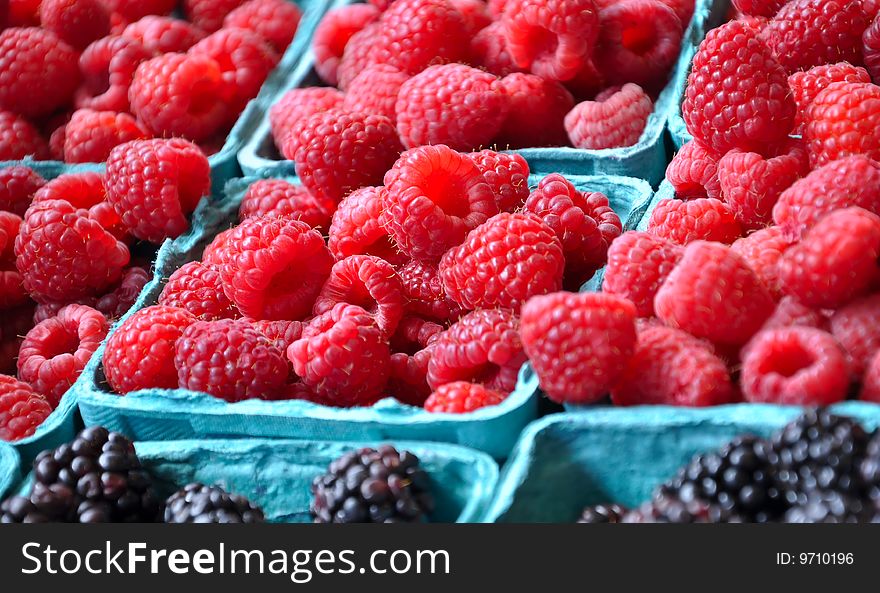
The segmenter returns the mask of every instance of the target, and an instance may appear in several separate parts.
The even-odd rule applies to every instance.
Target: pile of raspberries
[[[166,238],[177,236],[189,228],[187,216],[211,187],[208,159],[196,145],[181,139],[135,140],[112,148],[105,173],[85,172],[64,174],[48,181],[27,166],[0,168],[0,440],[18,440],[32,434],[57,405],[107,334],[111,322],[123,315],[133,304],[150,277],[149,269],[156,245]]]
[[[297,172],[315,156],[305,141],[318,129],[333,126],[340,138],[362,128],[375,131],[383,141],[402,144],[407,149],[440,143],[463,152],[494,146],[504,149],[563,146],[594,150],[630,146],[639,142],[657,97],[678,57],[683,33],[695,9],[693,0],[413,0],[372,0],[367,4],[353,4],[328,11],[316,30],[313,45],[316,72],[328,86],[289,90],[270,110],[270,123],[275,144],[283,157],[296,162]]]
[[[258,91],[295,34],[302,13],[293,1],[283,0],[183,0],[181,8],[187,20],[167,16],[178,7],[178,0],[0,0],[0,160],[58,160],[70,163],[105,162],[112,148],[130,140],[178,137],[194,141],[209,155],[218,151],[239,114]]]
[[[522,156],[488,151],[462,154],[442,144],[412,149],[397,157],[374,150],[345,155],[348,165],[331,173],[366,170],[385,155],[389,160],[380,185],[359,185],[339,201],[279,179],[260,179],[249,186],[241,204],[238,225],[219,234],[205,249],[201,261],[188,262],[170,276],[157,302],[125,319],[108,339],[103,364],[108,385],[119,395],[146,388],[184,388],[233,402],[247,399],[282,400],[299,399],[336,407],[368,406],[387,396],[432,412],[461,413],[501,403],[516,386],[518,371],[527,359],[520,333],[520,309],[529,298],[580,285],[604,265],[609,244],[622,233],[622,223],[602,193],[578,190],[560,174],[547,175],[531,191],[528,184],[529,168]]]

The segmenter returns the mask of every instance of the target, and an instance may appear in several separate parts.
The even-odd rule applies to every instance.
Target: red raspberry
[[[353,36],[379,17],[380,11],[375,7],[368,4],[353,4],[335,8],[327,12],[323,17],[315,30],[312,45],[312,49],[315,59],[315,69],[323,81],[331,85],[339,84],[338,70],[349,41]],[[360,73],[362,67],[358,66],[349,73],[349,82]]]
[[[622,232],[622,223],[610,206],[608,198],[600,192],[580,192],[560,174],[553,174],[545,177],[531,193],[525,205],[525,210],[536,215],[555,232],[562,244],[565,258],[564,286],[575,291],[606,263],[608,247]]]
[[[602,293],[570,293],[560,292],[530,299],[523,307],[521,326],[522,341],[527,355],[539,378],[542,389],[549,398],[560,403],[583,404],[593,403],[606,395],[624,368],[636,345],[636,310],[632,303],[618,296]]]
[[[127,0],[102,0],[108,7],[111,12],[116,13],[126,22],[134,22],[149,15],[167,15],[175,9],[178,3],[178,0],[139,0],[135,1]]]
[[[725,245],[703,241],[697,241],[687,246],[681,260],[663,283],[656,295],[654,305],[658,317],[670,326],[681,328],[698,337],[707,339],[717,344],[742,345],[756,333],[773,311],[774,303],[767,289],[741,257]]]
[[[450,4],[461,14],[464,22],[466,31],[472,36],[491,24],[493,20],[489,13],[486,3],[482,0],[449,0]]]
[[[278,217],[289,216],[297,220],[301,220],[314,228],[329,229],[331,216],[328,206],[313,197],[304,187],[279,179],[261,179],[250,185],[245,194],[239,212],[239,220],[259,216],[267,216]]]
[[[84,214],[97,223],[113,236],[122,241],[129,239],[127,230],[109,204],[105,201],[106,197],[103,174],[92,172],[85,172],[61,175],[50,181],[35,193],[33,203],[48,200],[63,200],[77,209],[87,210]]]
[[[115,238],[96,222],[86,217],[84,212],[61,200],[41,200],[28,210],[15,244],[16,266],[22,274],[25,289],[37,301],[71,301],[84,296],[97,295],[120,279],[122,269],[129,263],[129,252],[126,246]]]
[[[183,8],[188,20],[198,27],[208,32],[214,32],[221,28],[224,18],[236,8],[243,4],[246,0],[183,0]]]
[[[641,231],[628,231],[613,241],[608,249],[607,256],[607,266],[604,274],[602,287],[603,291],[629,299],[636,306],[639,317],[651,317],[654,313],[654,298],[660,286],[681,258],[684,249],[674,243]]]
[[[790,405],[827,405],[844,399],[849,386],[849,374],[844,354],[832,336],[820,330],[806,327],[789,327],[762,331],[753,338],[743,351],[740,381],[744,397],[748,402]]]
[[[250,218],[235,227],[226,239],[222,250],[218,253],[220,270],[224,291],[243,314],[256,319],[276,319],[301,320],[309,314],[314,300],[330,273],[333,260],[320,234],[303,222],[287,218]]]
[[[880,348],[880,295],[875,294],[852,302],[837,310],[830,318],[830,332],[843,348],[846,353],[850,371],[856,378],[862,375],[870,365],[871,360]]]
[[[880,403],[880,353],[877,353],[871,360],[862,378],[862,388],[859,397],[860,400]]]
[[[394,264],[403,262],[406,258],[400,252],[389,235],[386,225],[382,195],[384,188],[366,187],[354,191],[342,200],[333,215],[329,230],[328,248],[337,260],[354,255],[374,255]]]
[[[373,317],[377,326],[385,336],[392,336],[404,312],[404,288],[398,275],[389,263],[375,256],[355,255],[338,261],[332,268],[329,276],[315,299],[312,313],[316,316],[329,312],[339,303],[359,306]]]
[[[152,275],[144,268],[135,266],[127,269],[124,273],[119,285],[112,291],[102,296],[96,300],[95,308],[111,320],[118,319],[123,315],[133,306],[148,282],[152,279]]]
[[[30,331],[34,326],[57,316],[61,309],[71,304],[81,305],[93,308],[95,308],[97,297],[84,297],[77,300],[73,303],[59,302],[55,301],[37,304],[36,308],[32,309],[32,322],[27,331]],[[16,351],[16,358],[17,360],[18,351]]]
[[[698,142],[720,154],[724,154],[732,148],[761,152],[761,148],[787,137],[793,125],[796,108],[788,86],[786,72],[752,29],[740,22],[733,21],[709,32],[695,55],[682,106],[682,113],[688,130]]]
[[[509,149],[532,147],[563,146],[568,145],[568,135],[566,131],[565,120],[566,114],[574,108],[574,100],[570,92],[558,82],[541,78],[530,74],[512,73],[501,79],[501,85],[508,98],[509,109],[503,124],[496,138],[496,144]]]
[[[34,195],[47,181],[30,168],[25,166],[13,166],[0,169],[0,210],[14,213],[19,216],[23,216]]]
[[[312,195],[321,200],[337,203],[352,191],[362,187],[380,185],[384,174],[396,160],[401,150],[399,140],[393,124],[387,117],[360,113],[346,113],[339,109],[315,114],[300,123],[287,138],[283,152],[291,155],[290,144],[296,144],[294,158],[297,175]]]
[[[174,348],[174,365],[177,369],[178,383],[181,388],[203,392],[229,402],[236,402],[248,399],[269,399],[284,388],[288,375],[288,366],[284,353],[247,321],[224,319],[215,321],[197,321],[186,327],[176,342]]]
[[[870,83],[852,82],[840,82],[831,84],[818,94],[808,108],[805,118],[804,137],[808,143],[811,165],[815,168],[849,155],[864,154],[873,159],[880,159],[880,87]]]
[[[412,355],[404,353],[393,353],[390,358],[390,373],[387,389],[387,393],[402,403],[421,407],[432,393],[432,389],[427,382],[427,371],[431,356],[431,349],[427,348]]]
[[[434,389],[455,381],[468,381],[481,384],[487,388],[503,393],[509,393],[515,388],[519,371],[526,358],[520,338],[518,317],[510,311],[499,309],[484,309],[467,314],[438,336],[431,346],[432,353],[428,368],[428,383]]]
[[[580,102],[565,117],[564,123],[569,138],[574,148],[600,149],[630,146],[638,142],[645,128],[653,107],[652,101],[638,85],[627,83],[619,90],[606,95],[600,100]]]
[[[388,345],[372,317],[360,307],[339,303],[331,310],[313,319],[303,331],[302,338],[293,343],[287,350],[287,356],[292,361],[296,374],[302,378],[302,382],[315,390],[318,396],[337,406],[344,407],[371,405],[382,397],[390,373],[390,353]]]
[[[674,188],[676,197],[682,199],[705,198],[712,198],[721,199],[722,195],[717,169],[719,156],[692,140],[683,145],[679,151],[672,159],[666,170],[666,178]]]
[[[786,251],[779,264],[779,278],[782,289],[807,305],[823,308],[837,308],[866,291],[878,272],[877,260],[880,255],[880,217],[860,208],[845,208],[828,214],[809,230],[801,241]]]
[[[392,121],[396,121],[396,101],[401,88],[410,76],[389,65],[381,64],[376,64],[367,67],[350,82],[343,100],[343,108],[348,111],[360,112],[388,117]]]
[[[797,113],[793,133],[803,134],[804,120],[808,108],[819,93],[833,83],[838,82],[857,82],[870,83],[871,79],[867,71],[863,68],[844,62],[816,66],[806,71],[798,71],[789,76],[788,80],[797,108]]]
[[[109,327],[107,320],[101,313],[90,307],[74,304],[62,308],[57,315],[38,324],[27,334],[20,349],[18,361],[18,377],[31,385],[35,390],[46,398],[52,408],[57,407],[61,398],[77,378],[106,335]]]
[[[194,261],[183,265],[170,276],[158,299],[158,304],[185,309],[199,319],[208,320],[213,320],[238,317],[238,312],[235,306],[224,293],[219,270],[217,266]]]
[[[456,150],[473,150],[490,143],[500,130],[508,110],[508,100],[501,82],[492,74],[461,64],[446,64],[429,67],[406,81],[401,87],[395,106],[397,117],[397,130],[404,145],[409,148],[430,144],[445,144]]]
[[[342,108],[344,95],[335,89],[323,87],[310,87],[290,90],[276,103],[270,108],[269,115],[270,125],[275,143],[286,159],[292,160],[297,146],[293,143],[287,144],[287,137],[297,123],[316,113]],[[291,152],[283,152],[286,146],[290,148]]]
[[[439,334],[444,331],[445,326],[423,318],[412,315],[407,315],[401,319],[397,328],[390,338],[390,345],[393,352],[415,354],[429,347],[439,338]]]
[[[501,153],[489,150],[484,151],[466,154],[475,164],[493,191],[499,211],[506,212],[512,212],[521,207],[529,196],[528,178],[530,173],[528,164],[523,157],[515,153]]]
[[[158,54],[177,52],[185,52],[206,36],[204,32],[186,21],[176,18],[161,16],[146,16],[126,26],[121,36],[139,42],[149,51]]]
[[[873,19],[869,27],[865,29],[862,35],[862,50],[865,67],[870,74],[872,79],[876,79],[880,78],[880,14],[876,15],[866,12],[869,17]]]
[[[463,381],[458,381],[442,385],[433,392],[424,403],[424,408],[430,413],[443,413],[460,414],[472,412],[478,409],[497,405],[505,400],[506,396],[480,385]]]
[[[178,374],[174,365],[175,343],[187,327],[196,322],[196,318],[187,311],[176,307],[156,305],[139,310],[122,322],[110,335],[106,344],[103,365],[109,385],[115,392],[123,395],[132,391],[150,388],[166,388],[173,389],[178,387]]]
[[[114,147],[133,140],[150,138],[149,133],[133,118],[129,114],[109,111],[94,111],[90,109],[80,109],[74,113],[65,130],[64,155],[66,161],[71,163],[94,162],[104,162]]]
[[[75,50],[50,31],[37,28],[7,28],[0,33],[0,109],[5,109],[26,117],[36,118],[47,115],[70,103],[80,79]]]
[[[470,51],[475,65],[497,76],[503,76],[522,71],[514,62],[507,49],[506,41],[504,37],[504,24],[500,21],[495,21],[475,34],[472,38],[470,44]]]
[[[338,80],[337,88],[345,90],[353,79],[369,66],[380,62],[374,58],[375,46],[380,42],[381,26],[378,18],[370,22],[350,36],[346,43],[340,60],[336,60],[333,53],[328,58],[328,64],[329,76],[336,76]]]
[[[772,226],[757,231],[737,240],[731,245],[731,249],[741,256],[775,298],[782,297],[783,291],[779,276],[779,264],[785,251],[797,242],[796,236],[782,227]]]
[[[790,72],[842,61],[857,63],[861,61],[861,37],[870,22],[860,3],[847,0],[792,0],[781,8],[762,30],[761,37],[782,65]]]
[[[79,67],[82,74],[84,83],[77,92],[76,107],[122,112],[130,111],[129,90],[136,70],[139,64],[153,56],[153,52],[138,41],[124,37],[111,36],[98,40],[86,48],[79,58]]]
[[[764,17],[772,17],[790,0],[732,0],[733,6],[741,13],[745,15]]]
[[[742,236],[742,230],[730,207],[719,200],[711,198],[698,198],[691,200],[663,199],[656,205],[647,226],[647,232],[683,245],[699,240],[731,243]]]
[[[272,342],[282,353],[286,353],[287,349],[292,343],[301,338],[305,323],[298,321],[274,320],[264,320],[260,321],[254,321],[252,325],[255,330],[259,332]]]
[[[385,176],[385,192],[383,197],[386,213],[386,223],[392,237],[402,252],[414,259],[436,262],[446,251],[462,242],[470,231],[498,212],[494,194],[477,167],[468,157],[442,145],[422,147],[405,152]]]
[[[47,401],[29,386],[7,375],[0,375],[0,440],[14,442],[32,435],[43,422],[52,413],[52,408]]]
[[[683,31],[687,21],[681,22],[672,8],[657,0],[626,0],[612,5],[599,11],[599,36],[595,58],[595,63],[609,85],[636,83],[641,87],[653,92],[658,91],[666,84],[671,70],[679,56]]]
[[[295,36],[302,14],[296,3],[285,0],[250,0],[228,13],[223,22],[223,28],[242,28],[253,32],[257,34],[278,52],[284,52]]]
[[[397,270],[402,283],[406,300],[406,312],[443,322],[456,320],[462,312],[458,304],[449,298],[443,289],[438,270],[436,265],[415,260],[411,260]]]
[[[772,223],[772,210],[782,192],[793,184],[804,172],[800,158],[790,154],[785,154],[767,159],[757,153],[745,152],[734,149],[726,154],[718,163],[718,178],[725,201],[744,230],[752,230],[767,226]]]
[[[591,55],[599,33],[599,15],[593,0],[508,0],[500,20],[504,25],[504,32],[507,43],[507,50],[517,65],[545,78],[564,81],[572,79]]]
[[[36,128],[24,119],[11,112],[0,110],[0,160],[19,160],[30,157],[36,160],[48,160],[50,156],[49,146]]]
[[[820,311],[804,305],[794,298],[789,296],[784,296],[779,301],[773,313],[763,325],[762,330],[799,326],[827,330],[828,320]]]
[[[76,49],[80,51],[94,41],[110,34],[110,14],[102,0],[42,0],[40,6],[40,17],[43,28],[52,32]]]
[[[10,212],[0,211],[0,309],[5,310],[22,305],[28,302],[29,298],[23,287],[21,275],[15,267],[14,243],[22,222],[20,217]]]
[[[106,180],[107,200],[136,238],[160,244],[164,239],[178,236],[189,228],[187,217],[195,208],[201,198],[210,192],[210,170],[207,159],[196,145],[181,139],[153,139],[129,142],[113,148],[108,158]]]

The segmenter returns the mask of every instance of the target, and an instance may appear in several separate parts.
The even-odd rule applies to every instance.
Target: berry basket
[[[0,442],[0,498],[1,500],[10,489],[20,478],[19,456],[14,447],[4,442]]]
[[[368,408],[332,408],[301,400],[277,401],[247,400],[231,404],[206,394],[180,389],[151,389],[136,391],[122,397],[108,391],[102,365],[104,346],[101,346],[74,386],[87,425],[102,425],[140,440],[242,437],[260,437],[357,441],[387,439],[421,440],[456,443],[487,452],[498,459],[506,457],[523,427],[537,416],[536,380],[529,371],[522,371],[516,390],[501,404],[478,410],[464,416],[456,414],[435,414],[387,398]],[[154,279],[147,285],[129,315],[134,311],[155,303],[168,276],[182,264],[199,258],[205,245],[220,231],[234,224],[244,192],[254,178],[231,181],[224,199],[209,208],[204,204],[196,211],[192,230],[174,241],[167,241],[159,251]],[[577,188],[604,192],[629,229],[638,222],[653,192],[646,182],[632,179],[608,177],[570,177]]]
[[[570,523],[575,521],[585,506],[613,502],[633,507],[649,499],[654,488],[669,478],[694,455],[716,449],[736,436],[745,433],[767,436],[799,415],[800,407],[751,404],[737,404],[708,409],[689,409],[660,406],[623,409],[603,408],[588,412],[556,414],[537,421],[525,430],[504,469],[494,498],[483,518],[484,522],[555,522]],[[832,406],[833,412],[858,418],[868,430],[880,425],[880,406],[859,402],[850,402]]]

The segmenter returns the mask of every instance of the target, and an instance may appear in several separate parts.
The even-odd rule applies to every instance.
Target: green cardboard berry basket
[[[274,401],[248,400],[231,404],[203,393],[179,389],[145,389],[122,396],[111,393],[106,383],[102,365],[104,347],[102,345],[73,387],[86,425],[100,425],[122,432],[137,440],[204,439],[238,437],[260,437],[349,441],[365,441],[387,439],[418,440],[455,443],[486,452],[496,458],[506,457],[521,431],[537,414],[536,382],[528,367],[524,367],[515,391],[501,404],[464,415],[436,414],[386,398],[371,407],[345,409],[328,407],[305,401]],[[255,178],[244,178],[229,183],[224,200],[196,210],[191,231],[175,240],[166,242],[159,251],[154,278],[145,288],[129,315],[134,311],[155,303],[169,275],[184,263],[200,258],[204,246],[219,232],[235,224],[243,194]],[[636,224],[652,195],[650,186],[645,181],[623,178],[570,176],[576,187],[607,193],[615,210],[628,225]],[[537,184],[538,177],[532,177],[529,184]]]
[[[20,479],[19,455],[15,448],[6,442],[0,441],[0,500],[2,500],[5,496]]]

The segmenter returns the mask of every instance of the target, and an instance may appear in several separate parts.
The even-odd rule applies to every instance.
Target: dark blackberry
[[[665,486],[660,486],[651,501],[644,504],[637,509],[629,512],[622,518],[622,523],[740,523],[744,520],[735,513],[729,511],[717,504],[698,499],[684,500],[678,497],[678,492],[672,490]]]
[[[211,486],[198,483],[191,483],[180,490],[167,499],[165,508],[164,519],[166,523],[221,523],[225,524],[240,523],[264,523],[264,516],[262,510],[254,505],[245,497],[228,493],[220,487],[215,485]]]
[[[860,476],[867,490],[867,495],[876,505],[880,506],[880,430],[874,432],[872,437],[866,449],[866,454],[860,465]]]
[[[784,516],[784,523],[870,523],[874,519],[875,509],[871,504],[845,493],[830,491],[815,490],[807,493],[804,502],[791,507]]]
[[[330,464],[327,473],[316,477],[312,485],[313,501],[310,507],[315,523],[384,523],[425,521],[434,509],[434,500],[429,490],[429,478],[415,455],[407,451],[399,452],[389,444],[376,449],[365,448],[347,453]]]
[[[618,504],[603,504],[584,508],[576,523],[583,523],[598,524],[605,523],[619,523],[627,512],[627,509]]]

